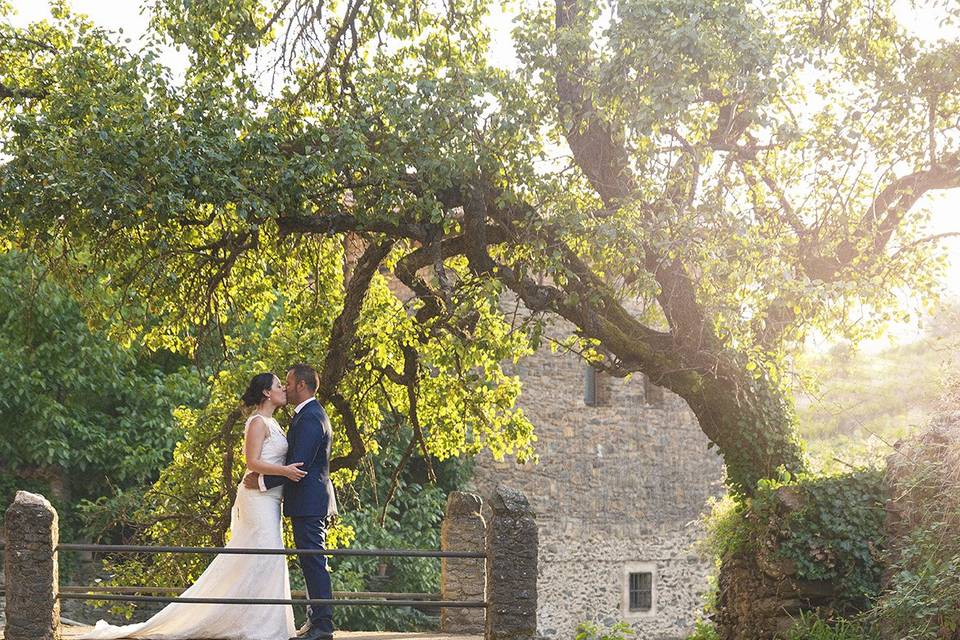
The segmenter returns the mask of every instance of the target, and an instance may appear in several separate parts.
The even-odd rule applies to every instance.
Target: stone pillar
[[[452,492],[448,497],[445,515],[441,529],[441,550],[448,551],[485,552],[486,524],[481,514],[482,501],[478,495],[462,492]],[[483,558],[443,558],[441,565],[441,600],[468,600],[483,601],[485,594],[485,564]],[[482,634],[484,629],[484,609],[462,608],[441,608],[441,631],[445,633]]]
[[[492,517],[487,530],[487,558],[486,571],[487,595],[486,640],[532,640],[536,633],[537,593],[538,532],[532,510],[526,497],[520,492],[498,486],[491,500]]]
[[[54,551],[58,543],[58,515],[49,502],[42,496],[19,490],[5,516],[5,539],[6,621],[4,633],[5,640],[60,640],[60,606],[56,596],[58,577],[57,557]]]

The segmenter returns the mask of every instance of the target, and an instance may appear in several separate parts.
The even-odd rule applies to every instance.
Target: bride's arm
[[[249,424],[246,431],[244,447],[245,451],[246,465],[247,470],[258,472],[262,475],[281,475],[297,482],[307,473],[298,468],[304,463],[296,463],[288,465],[283,465],[268,463],[261,460],[262,447],[268,432],[265,422],[260,418],[254,418]]]

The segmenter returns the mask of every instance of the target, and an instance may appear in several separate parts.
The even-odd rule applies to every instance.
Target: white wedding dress
[[[221,639],[226,640],[286,640],[296,634],[292,607],[288,605],[171,603],[144,623],[113,627],[101,619],[92,631],[78,637],[84,640],[108,640],[126,638],[165,640]],[[191,587],[182,593],[181,597],[290,599],[291,595],[286,555],[256,555],[218,554]],[[226,547],[283,549],[281,529],[281,510],[282,486],[263,492],[246,488],[240,483],[231,516],[231,537]],[[283,465],[288,447],[285,435],[274,418],[264,418],[269,434],[264,441],[260,458],[265,462]],[[246,420],[245,432],[248,428],[255,415]]]

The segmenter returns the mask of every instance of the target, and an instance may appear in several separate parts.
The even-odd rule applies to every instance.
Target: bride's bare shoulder
[[[253,414],[247,418],[245,426],[245,434],[249,436],[254,435],[268,435],[269,431],[265,418],[258,414]]]

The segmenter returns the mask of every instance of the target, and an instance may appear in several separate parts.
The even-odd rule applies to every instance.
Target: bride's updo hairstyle
[[[246,390],[241,397],[241,400],[245,406],[250,407],[259,405],[265,398],[264,392],[268,391],[272,388],[275,375],[269,371],[265,373],[261,373],[253,377]]]

